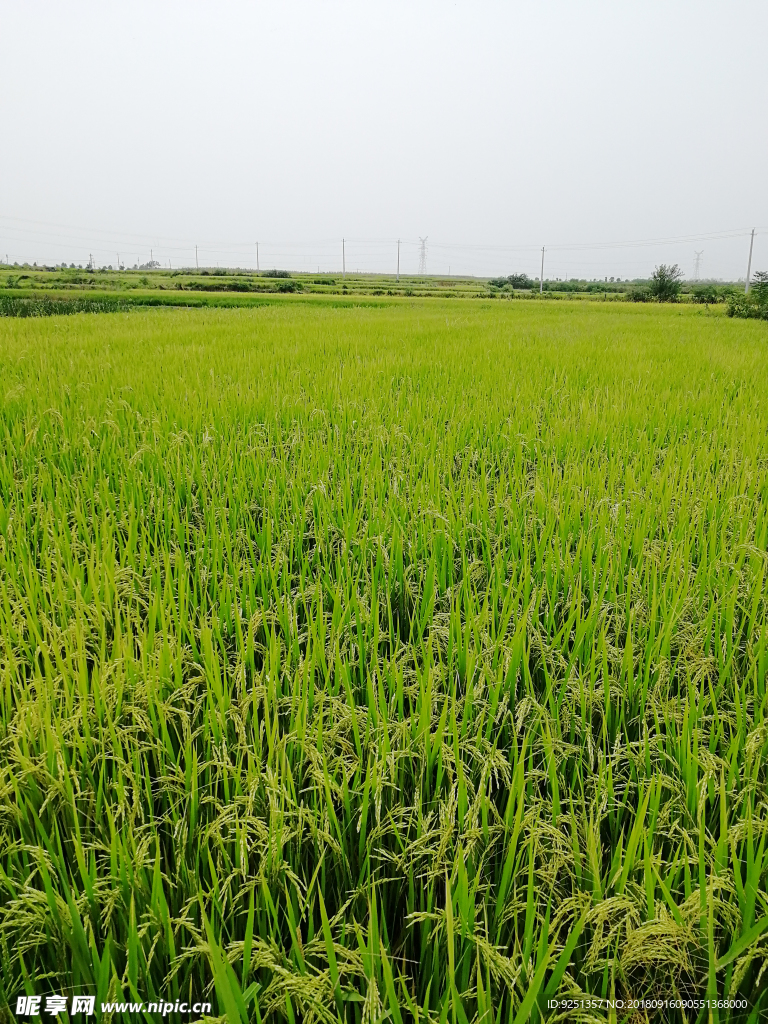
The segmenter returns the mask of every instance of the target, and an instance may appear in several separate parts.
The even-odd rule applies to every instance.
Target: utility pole
[[[256,245],[257,269],[257,275],[260,271],[259,264],[259,244],[257,240]]]
[[[396,279],[399,283],[400,269],[400,239],[398,239],[397,244],[397,274]]]
[[[345,277],[345,238],[342,241],[342,274],[343,280]]]
[[[117,266],[116,268],[119,273],[120,270],[120,256],[118,252],[117,255]]]
[[[748,267],[745,288],[745,294],[748,294],[749,290],[753,249],[754,238],[755,234],[755,229],[753,228],[751,233],[751,237],[749,254]]]
[[[541,260],[540,287],[540,294],[544,293],[543,292],[543,280],[544,258],[545,248],[543,245],[541,251],[542,255]]]
[[[198,252],[198,248],[197,243],[195,247],[196,259],[196,269],[198,269],[199,271]]]
[[[699,281],[700,275],[700,263],[703,250],[699,251],[695,251],[694,278],[694,281]]]

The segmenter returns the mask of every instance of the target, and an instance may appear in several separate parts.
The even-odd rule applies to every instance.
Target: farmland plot
[[[768,1010],[768,796],[767,789],[768,338],[764,326],[684,309],[560,303],[485,303],[466,300],[347,309],[286,303],[250,310],[152,310],[0,322],[0,964],[1,1004],[29,992],[92,993],[97,1000],[211,997],[216,1015],[261,1021],[455,1021],[760,1019]],[[685,999],[736,1000],[737,1008],[674,1008]],[[554,1006],[588,998],[619,1001],[619,1009]],[[644,999],[669,1005],[628,1016],[629,1002]]]

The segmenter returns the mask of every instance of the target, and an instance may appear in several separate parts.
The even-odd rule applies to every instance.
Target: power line
[[[670,244],[704,240],[745,236],[750,234],[750,228],[742,228],[674,236],[662,236],[653,238],[580,243],[551,243],[548,250],[561,249],[590,249]],[[115,242],[117,238],[143,240],[145,235],[111,229],[89,228],[4,214],[0,214],[0,220],[51,228],[64,228],[92,238],[97,235],[108,236],[109,241]],[[451,248],[464,250],[477,249],[487,251],[535,251],[540,247],[536,245],[510,245],[459,243],[434,243],[440,248]],[[192,251],[194,244],[191,240],[170,237],[157,245],[164,249]],[[225,244],[231,250],[237,248],[248,249],[252,243],[236,241],[204,240],[206,248],[215,249]],[[310,240],[306,244],[313,246],[331,244],[332,238]],[[363,240],[360,244],[391,244],[392,239]],[[51,234],[46,231],[40,232],[30,228],[21,228],[24,232],[38,234]],[[767,226],[758,226],[755,231],[768,230]],[[108,249],[113,252],[117,246],[110,244]],[[358,245],[358,239],[351,240]]]
[[[564,243],[547,245],[549,274],[557,274],[557,268],[571,267],[568,276],[589,276],[588,267],[593,265],[600,276],[637,268],[635,275],[644,276],[651,270],[643,256],[643,248],[655,245],[676,245],[688,239],[710,239],[725,247],[708,256],[710,276],[735,278],[734,253],[726,240],[749,236],[752,248],[752,231],[735,230],[627,242]],[[41,230],[34,225],[43,223],[0,215],[0,229],[4,229],[19,262],[32,262],[33,254],[39,260],[41,242],[54,251],[46,262],[60,263],[62,258],[96,264],[108,261],[109,255],[127,253],[126,263],[144,264],[145,258],[137,241],[126,243],[125,236],[108,244],[100,238],[98,245],[88,244],[94,237],[85,229],[77,229],[71,234]],[[515,260],[534,277],[541,246],[432,242],[446,264],[457,265],[457,272],[482,275],[509,270],[503,264]],[[323,264],[327,271],[334,271],[338,240],[267,243],[275,267],[299,271]],[[392,246],[397,246],[397,273],[399,278],[401,247],[418,255],[419,275],[426,275],[427,237],[417,239],[353,239],[361,270],[378,273],[386,270]],[[234,269],[253,269],[254,243],[231,242],[227,243],[203,243],[204,264],[213,265],[219,262]],[[158,247],[160,260],[172,259],[178,266],[200,267],[201,243],[172,244],[154,239],[153,248]],[[263,242],[256,242],[255,269],[260,273],[260,252]],[[696,251],[697,263],[695,277],[700,280],[702,250]],[[342,240],[342,268],[345,275],[345,236]],[[671,255],[680,262],[685,253]],[[764,229],[755,227],[755,235]],[[155,261],[152,248],[150,262]],[[634,253],[619,251],[635,249]]]

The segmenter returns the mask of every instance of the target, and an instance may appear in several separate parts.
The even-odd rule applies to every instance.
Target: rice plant
[[[254,1022],[475,1022],[764,1019],[768,1012],[767,571],[768,553],[768,374],[765,326],[688,308],[464,301],[345,309],[285,302],[248,310],[155,310],[0,320],[0,1006],[27,992],[93,993],[97,1002],[211,996],[214,1016]],[[630,1000],[735,1000],[745,1007],[629,1010]]]

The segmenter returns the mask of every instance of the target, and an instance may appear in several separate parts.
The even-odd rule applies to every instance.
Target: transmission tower
[[[699,281],[700,277],[700,267],[701,257],[704,250],[699,251],[695,251],[694,277],[694,281]]]
[[[420,237],[421,248],[420,249],[419,270],[418,272],[420,276],[426,276],[426,248],[428,236],[422,238]]]

